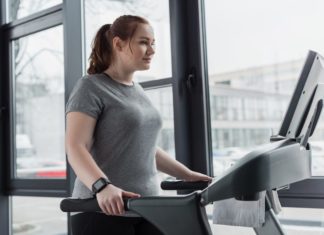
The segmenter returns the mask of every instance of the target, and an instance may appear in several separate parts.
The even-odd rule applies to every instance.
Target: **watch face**
[[[94,184],[94,186],[96,189],[96,190],[100,189],[107,184],[102,180],[100,180],[98,181]]]

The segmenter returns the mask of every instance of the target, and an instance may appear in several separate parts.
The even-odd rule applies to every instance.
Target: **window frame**
[[[203,6],[203,1],[197,0],[181,0],[177,1],[169,1],[170,6],[171,38],[173,84],[174,121],[175,133],[176,159],[183,163],[191,169],[197,171],[210,175],[212,175],[212,154],[210,124],[209,105],[209,93],[208,86],[206,46],[205,39],[203,36],[204,20],[202,12]]]
[[[9,207],[10,201],[8,195],[7,197],[6,188],[8,171],[9,159],[5,157],[5,151],[7,131],[6,124],[8,120],[7,110],[5,105],[7,102],[8,97],[7,92],[7,79],[1,79],[0,82],[0,137],[0,215],[1,219],[0,230],[0,234],[10,234],[10,222],[9,213],[10,215]],[[0,38],[0,54],[3,59],[4,57],[4,62],[0,64],[0,76],[3,78],[7,78],[6,68],[7,64],[7,60],[8,56],[5,49],[5,43],[7,36],[4,31],[2,25],[4,25],[6,21],[6,1],[0,1],[0,35],[2,35]]]

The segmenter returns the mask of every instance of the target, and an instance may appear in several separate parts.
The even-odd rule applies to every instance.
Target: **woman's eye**
[[[149,43],[151,47],[154,47],[155,45],[155,43],[151,43],[147,41],[140,41],[140,44],[143,45],[149,45]]]

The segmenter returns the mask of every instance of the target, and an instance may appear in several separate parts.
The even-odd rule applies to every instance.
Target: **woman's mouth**
[[[151,58],[145,58],[143,59],[146,63],[150,63],[151,62]]]

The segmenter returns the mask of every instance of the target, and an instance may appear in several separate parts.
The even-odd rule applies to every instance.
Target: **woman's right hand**
[[[130,198],[136,198],[140,197],[140,195],[132,192],[125,191],[111,184],[108,184],[105,188],[98,193],[96,195],[97,200],[100,207],[103,212],[108,215],[120,215],[124,214],[124,206],[123,197]]]

